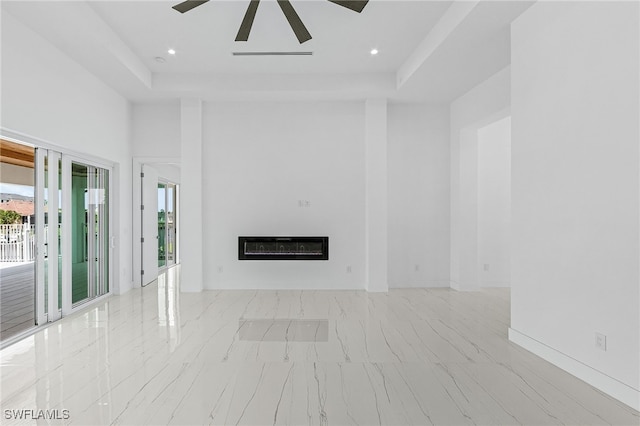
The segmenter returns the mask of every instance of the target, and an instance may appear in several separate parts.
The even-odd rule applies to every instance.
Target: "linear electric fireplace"
[[[328,237],[281,237],[277,236],[265,237],[244,237],[242,236],[238,238],[238,260],[328,260]]]

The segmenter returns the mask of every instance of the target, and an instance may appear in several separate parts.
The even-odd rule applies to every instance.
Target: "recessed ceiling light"
[[[371,50],[370,53],[372,55],[377,55],[379,53],[378,49],[375,49],[375,48]]]
[[[159,63],[165,63],[166,61],[166,59],[162,57],[158,56],[159,57],[155,57],[155,61]]]
[[[177,52],[173,49],[168,49],[168,53],[171,55],[175,55],[176,53]]]

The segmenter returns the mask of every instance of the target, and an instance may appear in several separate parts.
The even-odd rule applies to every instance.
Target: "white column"
[[[181,99],[181,184],[179,214],[181,243],[180,248],[181,272],[181,290],[185,292],[200,292],[203,288],[203,246],[202,233],[203,223],[202,200],[203,195],[202,190],[202,101],[198,99]]]
[[[366,208],[366,282],[367,290],[371,292],[388,292],[388,264],[387,249],[388,245],[387,230],[388,223],[387,192],[387,100],[366,100],[365,132],[366,156]]]

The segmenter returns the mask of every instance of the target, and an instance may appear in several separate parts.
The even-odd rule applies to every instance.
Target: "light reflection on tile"
[[[281,342],[328,342],[328,334],[329,320],[273,319],[239,319],[238,324],[239,341]]]

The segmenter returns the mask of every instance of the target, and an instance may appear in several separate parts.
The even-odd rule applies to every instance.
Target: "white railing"
[[[4,224],[0,226],[0,262],[23,262],[35,260],[35,225],[23,224],[12,224],[10,225]]]

